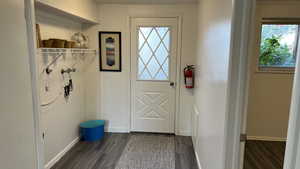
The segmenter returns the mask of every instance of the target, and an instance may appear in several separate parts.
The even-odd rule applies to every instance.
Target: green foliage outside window
[[[297,42],[296,38],[298,35],[298,25],[292,24],[264,24],[262,25],[261,36],[260,53],[259,58],[259,66],[268,67],[294,67],[295,65],[295,53]]]
[[[269,66],[273,66],[277,65],[278,66],[283,65],[288,62],[292,58],[293,54],[290,51],[289,47],[286,45],[285,44],[283,45],[280,44],[280,36],[271,36],[273,37],[264,39],[260,47],[260,54],[259,61],[260,65]]]

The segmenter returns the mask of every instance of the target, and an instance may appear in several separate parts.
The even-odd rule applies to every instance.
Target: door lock
[[[175,85],[175,83],[174,82],[170,82],[170,86],[174,87]]]

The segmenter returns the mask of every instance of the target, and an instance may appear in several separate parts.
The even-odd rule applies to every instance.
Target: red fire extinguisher
[[[194,88],[194,65],[187,65],[184,69],[184,80],[186,88]]]

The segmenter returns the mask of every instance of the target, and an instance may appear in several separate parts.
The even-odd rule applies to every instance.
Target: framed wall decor
[[[99,32],[99,57],[100,71],[104,71],[121,72],[121,32]]]

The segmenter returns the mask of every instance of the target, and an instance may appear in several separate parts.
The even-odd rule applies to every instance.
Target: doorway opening
[[[282,9],[293,9],[287,4],[283,8],[281,4],[273,3],[261,3],[257,2],[254,13],[252,36],[248,48],[248,73],[246,101],[244,109],[242,129],[243,134],[241,148],[241,163],[240,168],[247,169],[258,169],[262,168],[275,169],[283,169],[286,151],[286,145],[289,125],[291,101],[292,99],[294,75],[299,43],[299,20]],[[266,9],[271,9],[278,12],[276,15],[267,11]]]

